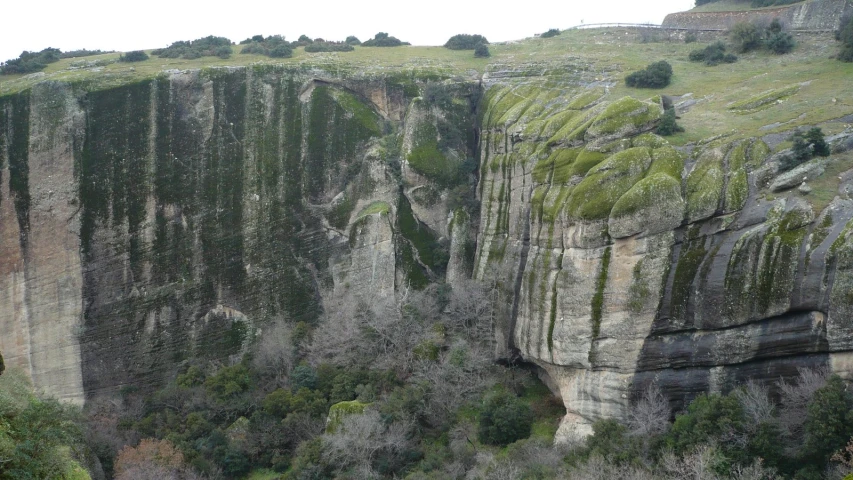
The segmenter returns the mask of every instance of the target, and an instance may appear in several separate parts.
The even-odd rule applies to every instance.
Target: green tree
[[[676,123],[676,114],[674,108],[667,108],[657,128],[655,133],[662,136],[668,136],[685,131],[682,127]]]
[[[485,397],[482,409],[480,414],[478,435],[481,442],[493,445],[506,445],[529,436],[534,418],[533,414],[529,406],[514,395],[504,390],[499,390],[489,394]]]
[[[474,55],[477,58],[487,58],[491,56],[490,52],[488,48],[485,44],[480,44],[475,48]]]
[[[827,380],[827,385],[816,391],[809,405],[805,426],[806,433],[804,449],[806,458],[819,465],[824,464],[836,452],[844,447],[853,435],[853,396],[842,379],[838,375],[833,375]]]
[[[361,45],[361,42],[357,37],[353,36],[348,36],[345,41],[346,44],[353,45]]]
[[[715,394],[707,395],[703,394],[692,401],[688,407],[687,412],[677,417],[667,437],[666,442],[676,453],[683,454],[699,446],[715,442],[720,446],[725,456],[733,460],[744,460],[744,453],[733,440],[742,436],[746,425],[746,419],[740,402],[732,395],[724,396]]]

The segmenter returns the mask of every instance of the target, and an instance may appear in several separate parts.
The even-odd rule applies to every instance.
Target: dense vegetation
[[[367,47],[393,47],[405,45],[410,45],[410,43],[401,41],[395,37],[391,36],[387,33],[383,32],[379,32],[372,38],[362,43],[361,45]]]
[[[18,58],[9,60],[0,64],[0,75],[23,74],[31,73],[43,70],[49,64],[58,61],[61,57],[61,53],[59,49],[50,47],[38,52],[23,51]]]
[[[485,45],[489,44],[488,40],[482,35],[458,34],[449,38],[443,47],[453,50],[474,50],[480,45]]]
[[[842,44],[841,51],[838,56],[838,59],[845,62],[853,62],[853,15],[848,15],[841,21],[841,27],[837,33],[837,38]]]
[[[136,478],[126,472],[153,469],[175,472],[176,478],[189,478],[189,474],[221,478],[239,478],[259,467],[282,473],[286,479],[309,478],[454,478],[461,474],[489,468],[490,462],[478,458],[484,452],[498,453],[508,444],[528,443],[548,447],[563,407],[530,372],[514,367],[500,367],[491,362],[491,293],[472,281],[453,289],[435,283],[422,292],[409,292],[401,304],[342,299],[328,307],[326,316],[316,325],[279,319],[267,326],[250,354],[230,366],[190,360],[173,382],[152,394],[125,389],[120,402],[99,402],[88,406],[89,441],[108,473],[120,478]]]
[[[789,53],[795,46],[795,42],[792,35],[786,31],[781,23],[778,19],[774,19],[765,29],[754,23],[742,22],[736,24],[729,30],[729,38],[735,51],[739,53],[744,53],[765,48],[771,52],[777,54],[782,54]]]
[[[35,479],[88,480],[89,476],[77,461],[85,457],[83,437],[80,425],[79,410],[50,399],[38,399],[32,393],[32,387],[22,372],[11,369],[0,376],[0,479]]]
[[[549,38],[554,37],[561,34],[559,33],[561,33],[559,29],[552,28],[547,31],[541,34],[539,38]]]
[[[673,72],[671,65],[665,61],[660,61],[649,65],[643,70],[631,73],[625,79],[627,86],[638,88],[653,88],[660,89],[669,86]]]
[[[193,59],[208,56],[215,56],[221,58],[229,58],[232,52],[231,41],[223,37],[209,36],[191,41],[178,41],[173,43],[168,47],[154,50],[151,52],[153,55],[165,58],[176,58]]]
[[[274,58],[288,58],[292,57],[293,51],[293,46],[280,35],[273,35],[265,38],[261,35],[257,35],[240,42],[242,46],[241,54],[254,54],[265,55]]]

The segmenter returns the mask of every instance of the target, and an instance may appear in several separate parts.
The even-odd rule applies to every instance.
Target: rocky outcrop
[[[829,367],[843,375],[851,374],[846,332],[851,329],[846,301],[839,298],[850,282],[844,261],[853,210],[845,192],[818,212],[796,192],[770,200],[762,192],[783,190],[789,176],[817,178],[828,160],[817,160],[778,177],[775,157],[761,139],[711,139],[684,155],[648,131],[662,112],[655,102],[601,97],[597,86],[580,84],[548,95],[521,82],[497,82],[488,89],[481,144],[481,224],[475,274],[492,282],[495,275],[510,307],[499,321],[499,354],[534,362],[560,393],[568,411],[559,435],[586,434],[595,419],[621,416],[635,394],[653,382],[660,386],[676,410],[703,391],[729,391],[748,379],[770,383],[796,375],[800,367]],[[595,126],[604,124],[618,136],[602,138]]]
[[[676,28],[700,30],[724,30],[740,22],[769,22],[777,18],[789,28],[797,30],[811,30],[830,31],[837,30],[843,17],[853,11],[853,3],[849,0],[811,0],[800,3],[783,7],[743,11],[721,12],[680,12],[667,15],[662,25],[667,28]]]

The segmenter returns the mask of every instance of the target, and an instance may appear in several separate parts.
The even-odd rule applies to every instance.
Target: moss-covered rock
[[[639,181],[618,200],[614,205],[610,215],[609,226],[609,232],[612,238],[621,238],[638,234],[649,235],[659,233],[676,228],[683,222],[686,205],[681,195],[681,182],[662,172],[658,172]]]
[[[650,149],[642,147],[628,149],[614,155],[590,170],[588,174],[574,190],[568,200],[567,211],[570,217],[583,220],[598,220],[608,218],[612,208],[617,201],[641,179],[651,163]]]
[[[350,401],[345,401],[336,403],[330,407],[326,422],[326,433],[334,433],[346,417],[352,415],[356,415],[364,413],[365,409],[370,406],[370,403],[366,403],[355,400]]]
[[[713,151],[700,157],[696,164],[687,177],[686,187],[687,209],[687,221],[692,222],[711,217],[717,210],[720,204],[725,179],[722,162],[722,156],[720,151]]]
[[[660,119],[663,113],[662,108],[657,104],[641,101],[631,97],[625,97],[608,105],[594,120],[589,126],[585,134],[585,139],[588,144],[597,145],[602,145],[615,139],[633,136],[653,128]]]

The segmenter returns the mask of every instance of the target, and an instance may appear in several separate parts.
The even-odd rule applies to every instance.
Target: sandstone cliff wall
[[[769,22],[776,18],[789,28],[800,30],[820,30],[827,31],[839,29],[841,18],[853,11],[853,3],[849,0],[812,0],[802,3],[783,7],[746,11],[724,12],[682,12],[670,14],[665,18],[662,25],[669,28],[704,29],[727,29],[739,22]]]
[[[320,71],[259,67],[167,73],[158,78],[93,92],[84,84],[45,82],[23,92],[0,98],[0,163],[3,187],[0,196],[0,346],[7,364],[26,369],[37,388],[77,403],[93,396],[114,393],[127,384],[147,389],[164,383],[187,358],[203,358],[224,362],[238,357],[271,319],[282,318],[315,323],[328,296],[393,296],[401,288],[444,277],[448,267],[448,250],[465,251],[463,228],[449,235],[448,189],[470,180],[467,175],[436,182],[429,170],[401,182],[408,163],[396,140],[399,132],[432,126],[418,138],[443,154],[448,171],[456,172],[461,162],[473,156],[468,139],[479,89],[478,82],[430,80],[431,97],[417,102],[431,115],[415,115],[411,105],[429,83],[403,75],[393,78],[342,78]],[[420,187],[432,189],[424,199],[414,192]],[[465,262],[456,260],[453,271],[465,270]]]

